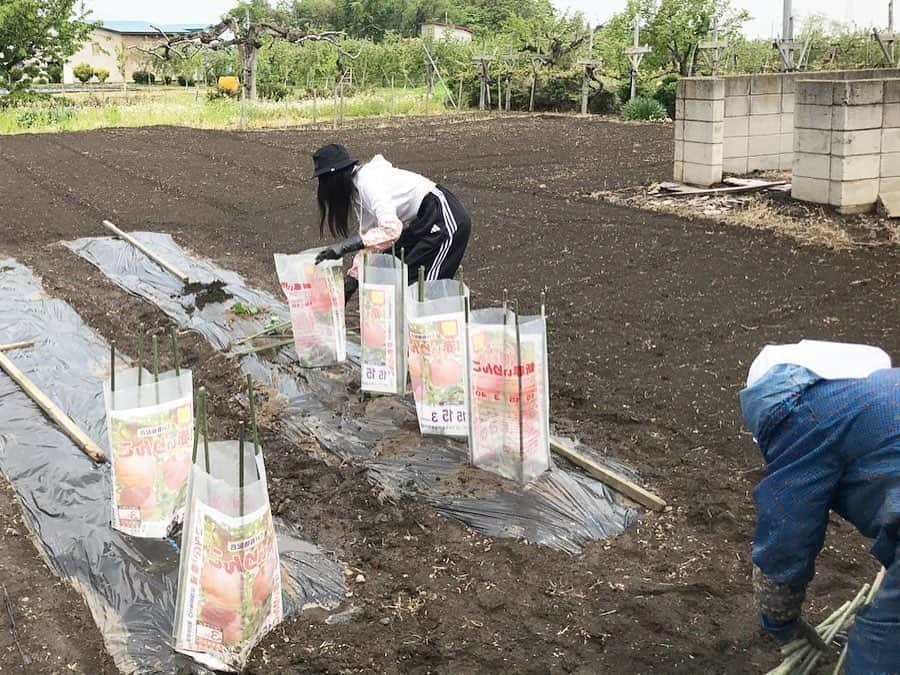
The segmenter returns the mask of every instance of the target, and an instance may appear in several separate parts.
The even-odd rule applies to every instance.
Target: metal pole
[[[783,0],[783,23],[782,34],[783,40],[793,40],[792,6],[792,0]]]

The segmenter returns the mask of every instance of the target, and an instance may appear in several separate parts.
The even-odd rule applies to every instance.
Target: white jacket
[[[417,215],[423,199],[436,187],[434,182],[416,173],[396,168],[380,154],[356,170],[354,177],[357,194],[353,201],[353,206],[359,225],[360,234],[367,248],[383,248],[399,238],[403,228],[413,222]]]

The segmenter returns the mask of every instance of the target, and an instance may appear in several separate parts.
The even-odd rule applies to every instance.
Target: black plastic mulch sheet
[[[174,672],[202,668],[172,649],[178,563],[177,541],[132,538],[110,528],[111,486],[109,464],[94,465],[40,410],[14,382],[0,371],[0,469],[14,487],[29,527],[34,531],[43,555],[55,573],[72,583],[85,599],[119,669],[126,672]],[[107,445],[102,383],[108,372],[109,347],[106,342],[83,322],[66,302],[46,297],[39,282],[28,269],[11,260],[0,260],[0,345],[33,339],[34,348],[5,352],[11,360],[104,449]],[[341,567],[282,523],[277,524],[284,577],[286,614],[297,615],[306,604],[333,606],[342,600],[344,591]]]
[[[370,480],[392,498],[421,493],[441,512],[488,535],[521,539],[577,554],[587,542],[618,534],[639,518],[640,511],[607,486],[580,472],[559,464],[524,488],[505,480],[497,490],[453,489],[469,460],[465,442],[447,438],[418,436],[415,410],[411,397],[380,397],[366,402],[359,397],[359,346],[349,343],[349,363],[326,369],[302,369],[293,364],[293,348],[280,350],[272,362],[253,354],[241,358],[242,369],[284,394],[289,404],[283,420],[289,430],[298,435],[313,434],[324,449],[343,459],[362,463],[368,468]],[[262,315],[288,316],[286,304],[265,293],[247,289],[238,275],[187,255],[168,234],[132,232],[132,236],[195,279],[207,282],[218,279],[226,282],[226,290],[234,297],[216,306],[206,305],[202,312],[192,309],[193,294],[185,291],[180,281],[123,241],[113,238],[84,238],[69,244],[71,249],[96,266],[116,284],[131,293],[147,299],[185,327],[197,331],[217,348],[228,349],[233,342],[260,329]],[[261,309],[254,319],[236,316],[227,309],[236,301]],[[594,459],[628,475],[635,475],[628,468],[593,455]]]

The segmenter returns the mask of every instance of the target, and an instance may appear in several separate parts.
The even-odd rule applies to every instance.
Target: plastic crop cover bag
[[[468,436],[468,378],[466,330],[466,312],[469,294],[468,288],[462,283],[454,280],[438,280],[424,282],[424,302],[419,302],[418,285],[410,286],[407,291],[407,337],[409,353],[409,369],[421,434],[463,437]]]
[[[369,254],[364,257],[365,263],[362,267],[360,287],[360,333],[362,350],[360,366],[361,376],[361,387],[363,391],[388,394],[403,394],[406,390],[406,357],[404,303],[407,280],[407,266],[394,256],[387,254]]]
[[[138,368],[133,368],[117,374],[118,383],[115,391],[111,391],[109,380],[104,385],[113,494],[111,504],[113,528],[133,536],[163,539],[183,517],[186,500],[193,439],[192,373],[188,370],[181,370],[179,376],[173,371],[160,373],[158,383],[147,370],[141,372],[142,385],[138,386]]]
[[[251,650],[265,634],[282,620],[283,614],[279,557],[269,502],[263,454],[254,455],[254,446],[249,442],[244,449],[245,481],[242,489],[239,480],[239,444],[233,440],[208,444],[210,471],[206,471],[205,451],[199,448],[197,461],[191,467],[190,491],[182,541],[175,623],[175,638],[177,650],[216,670],[241,670]]]
[[[549,399],[546,334],[546,323],[543,316],[520,316],[502,309],[484,309],[471,312],[468,327],[469,351],[470,459],[475,465],[514,480],[528,482],[550,468]]]
[[[316,266],[314,260],[321,247],[292,255],[275,254],[274,258],[281,287],[287,297],[289,304],[294,343],[300,365],[306,367],[330,366],[346,360],[346,336],[344,308],[343,274],[341,261],[325,261]]]

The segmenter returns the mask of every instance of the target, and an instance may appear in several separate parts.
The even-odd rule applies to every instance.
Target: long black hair
[[[331,235],[335,238],[348,236],[348,224],[351,205],[357,190],[353,180],[355,165],[345,169],[324,174],[319,177],[317,196],[320,214],[320,236],[324,236],[326,225]]]

